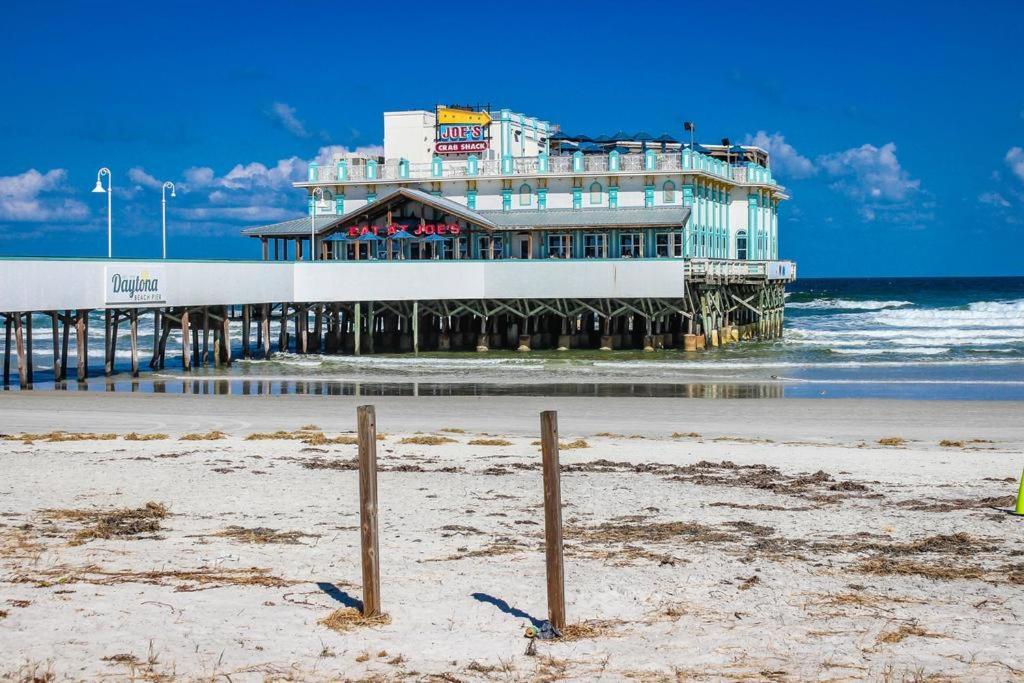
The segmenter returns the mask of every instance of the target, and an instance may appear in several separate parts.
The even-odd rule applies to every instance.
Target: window
[[[551,258],[570,258],[570,237],[566,234],[550,234],[547,236],[548,250],[548,256]]]
[[[519,206],[532,206],[532,192],[531,187],[527,184],[522,184],[519,189]]]
[[[738,231],[736,239],[736,258],[740,260],[747,260],[747,235],[746,231]]]
[[[584,237],[584,258],[603,258],[607,256],[606,245],[606,235],[602,234],[586,234]]]
[[[492,243],[493,241],[493,259],[504,258],[503,249],[503,239],[500,235],[492,237],[487,235],[483,235],[478,238],[479,258],[484,259],[490,259]]]
[[[641,245],[642,237],[640,233],[626,233],[620,235],[620,256],[624,258],[640,258],[642,255]]]
[[[660,233],[656,235],[656,255],[659,257],[682,257],[682,237],[674,233]]]
[[[591,205],[600,205],[602,202],[602,188],[601,183],[595,182],[590,185],[589,192],[590,199],[589,201]]]
[[[674,204],[676,200],[676,188],[675,183],[669,180],[663,184],[663,203],[668,204]]]

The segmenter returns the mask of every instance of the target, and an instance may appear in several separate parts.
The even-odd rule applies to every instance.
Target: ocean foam
[[[836,298],[822,298],[804,302],[787,302],[785,307],[794,309],[847,310],[877,310],[898,308],[913,305],[913,302],[897,300],[893,301],[865,300],[855,300]]]

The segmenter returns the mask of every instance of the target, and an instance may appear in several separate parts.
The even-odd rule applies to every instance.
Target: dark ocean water
[[[1024,278],[876,278],[868,279],[804,279],[789,287],[784,340],[738,344],[696,355],[673,351],[646,354],[632,351],[610,352],[459,353],[349,357],[281,355],[270,361],[238,361],[227,370],[202,369],[186,377],[172,366],[159,373],[145,373],[141,382],[130,382],[122,375],[111,384],[101,377],[92,379],[87,389],[214,393],[302,393],[332,395],[486,395],[776,397],[844,397],[1001,400],[1024,400]],[[47,319],[39,318],[35,358],[38,389],[52,387],[48,371],[51,365]],[[102,370],[102,325],[98,319],[90,328],[93,369]],[[153,343],[149,318],[140,323],[140,341],[145,349]],[[129,358],[126,338],[118,352],[118,368],[125,367]]]

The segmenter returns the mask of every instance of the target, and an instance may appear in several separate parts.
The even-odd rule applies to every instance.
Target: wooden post
[[[182,309],[180,320],[181,320],[182,344],[182,353],[183,369],[187,371],[191,369],[191,358],[189,332],[190,332],[189,315],[187,307]]]
[[[242,309],[242,355],[243,359],[248,359],[250,356],[250,329],[251,325],[250,314],[250,305],[246,304],[243,304]],[[264,247],[265,245],[265,238],[264,240]]]
[[[10,367],[11,345],[12,323],[10,314],[5,314],[5,338],[4,353],[3,376],[3,386],[8,387],[10,383]]]
[[[412,330],[414,354],[418,355],[419,347],[419,324],[418,301],[414,301],[412,308]]]
[[[110,358],[110,349],[111,341],[110,337],[111,327],[111,313],[109,308],[104,310],[104,372],[106,376],[110,376],[112,374],[112,370]]]
[[[15,320],[14,324],[15,330],[15,336],[18,360],[19,384],[19,388],[23,389],[30,388],[29,384],[28,371],[25,355],[24,333],[23,330],[22,313],[15,313]]]
[[[264,359],[271,358],[271,352],[270,325],[271,304],[264,304],[262,308],[261,317],[261,323],[263,350]]]
[[[566,624],[564,594],[564,579],[559,454],[557,411],[543,411],[540,416],[544,491],[545,521],[545,543],[548,611],[550,624],[557,631],[562,631]]]
[[[26,359],[28,378],[27,388],[31,389],[34,382],[33,340],[33,325],[32,312],[30,311],[25,314]]]
[[[356,302],[354,306],[354,355],[359,356],[361,353],[361,302]]]
[[[129,313],[130,319],[131,353],[131,376],[136,379],[139,375],[138,333],[138,309],[131,309]],[[154,335],[158,334],[154,328]]]
[[[76,312],[76,329],[77,381],[81,383],[85,382],[87,378],[88,368],[87,362],[88,354],[88,338],[87,321],[89,310],[78,309]]]
[[[381,614],[380,595],[378,526],[377,485],[376,436],[375,409],[371,404],[357,407],[359,486],[362,572],[363,594],[363,616],[369,617]]]
[[[61,370],[59,380],[62,381],[66,380],[67,374],[67,363],[69,348],[70,326],[71,311],[65,309],[63,319],[62,343],[61,352]]]
[[[228,308],[226,306],[221,308],[222,318],[220,325],[220,335],[221,347],[220,352],[221,362],[229,367],[232,360],[231,352],[230,329],[230,317]]]
[[[62,357],[60,351],[59,313],[56,311],[51,312],[52,334],[52,342],[53,372],[55,384],[60,381],[62,361]]]
[[[208,366],[210,361],[209,351],[210,333],[210,325],[209,308],[205,306],[203,308],[203,332],[202,351],[201,362],[196,365]]]

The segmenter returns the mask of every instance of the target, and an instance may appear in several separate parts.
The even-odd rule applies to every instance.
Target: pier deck
[[[155,332],[150,368],[165,367],[168,342],[177,335],[184,370],[203,362],[231,363],[230,324],[242,323],[242,354],[267,357],[276,351],[352,353],[504,348],[527,351],[533,348],[642,348],[646,351],[681,345],[688,350],[749,338],[769,338],[781,335],[783,287],[795,278],[795,265],[788,261],[734,261],[703,259],[553,259],[272,262],[23,258],[2,260],[0,271],[0,322],[4,322],[4,386],[10,385],[11,350],[17,351],[20,387],[32,386],[32,313],[49,316],[56,380],[66,377],[71,331],[75,331],[78,380],[87,379],[89,312],[103,311],[106,346],[104,373],[112,375],[119,328],[132,336],[132,375],[139,373],[138,320],[152,314]],[[276,323],[277,345],[271,344],[271,323]]]

